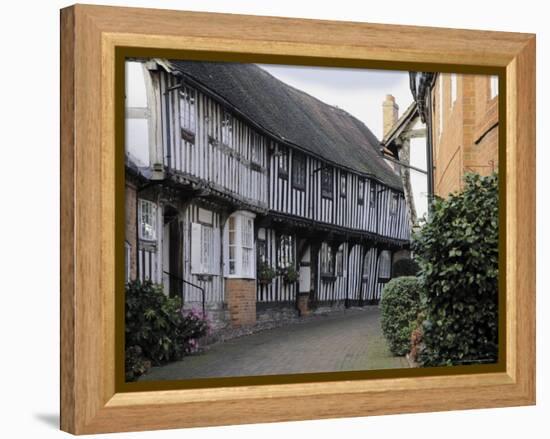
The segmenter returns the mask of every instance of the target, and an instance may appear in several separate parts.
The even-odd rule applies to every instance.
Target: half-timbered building
[[[147,279],[163,285],[166,294],[182,296],[185,307],[204,307],[214,323],[250,324],[273,309],[304,313],[326,308],[374,303],[379,300],[382,286],[390,279],[393,253],[408,246],[410,228],[401,178],[380,156],[380,143],[366,125],[345,111],[329,105],[276,79],[258,65],[248,64],[135,59],[126,61],[126,279]]]

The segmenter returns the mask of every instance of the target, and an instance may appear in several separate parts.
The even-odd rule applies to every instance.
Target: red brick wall
[[[461,189],[463,185],[462,178],[466,172],[475,172],[485,176],[498,168],[498,97],[490,100],[490,77],[486,75],[457,75],[457,97],[455,103],[451,105],[451,74],[438,75],[433,91],[433,98],[432,107],[434,111],[433,129],[434,149],[434,187],[435,194],[444,197],[450,193]],[[443,127],[439,133],[439,109],[442,104],[443,110]],[[441,80],[443,84],[443,102],[440,102],[439,87]]]
[[[234,326],[241,326],[252,325],[256,323],[256,281],[253,279],[237,279],[227,278],[225,281],[225,295],[230,317],[231,324]]]

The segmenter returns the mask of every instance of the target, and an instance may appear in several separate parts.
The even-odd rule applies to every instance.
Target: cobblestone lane
[[[196,378],[325,372],[396,368],[409,367],[404,358],[391,356],[381,333],[379,311],[376,306],[358,309],[351,309],[323,317],[313,318],[303,323],[289,325],[237,338],[214,345],[204,353],[189,356],[180,361],[155,368],[140,380],[171,380]]]

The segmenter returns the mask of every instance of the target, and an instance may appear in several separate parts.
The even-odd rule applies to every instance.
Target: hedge
[[[383,289],[380,303],[381,313],[381,324],[383,333],[388,343],[391,352],[395,355],[404,355],[409,352],[411,333],[415,327],[416,320],[420,309],[420,286],[418,278],[409,276],[390,279]]]
[[[486,177],[468,173],[465,177],[465,187],[463,192],[451,195],[445,200],[437,199],[433,202],[432,211],[427,223],[413,237],[413,249],[421,268],[422,300],[426,318],[422,325],[424,346],[419,355],[420,362],[425,366],[451,365],[496,362],[498,353],[498,179],[496,174]]]

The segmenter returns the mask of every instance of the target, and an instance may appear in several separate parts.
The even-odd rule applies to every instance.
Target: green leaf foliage
[[[380,303],[381,315],[381,324],[384,335],[388,343],[391,352],[396,355],[405,355],[410,349],[410,340],[420,308],[420,291],[421,287],[416,277],[409,276],[407,277],[400,277],[391,279],[385,286],[383,290]]]
[[[426,318],[422,325],[424,347],[418,359],[425,366],[451,365],[495,362],[497,358],[498,335],[498,178],[496,174],[486,177],[468,173],[465,177],[465,187],[463,192],[451,195],[446,199],[436,199],[433,204],[433,210],[425,225],[413,236],[413,249],[421,268],[422,300]]]
[[[125,305],[125,324],[126,370],[127,379],[135,379],[146,370],[142,364],[149,362],[156,366],[172,361],[181,359],[184,355],[198,349],[197,339],[207,335],[209,328],[209,322],[195,310],[183,311],[180,299],[166,296],[163,292],[161,285],[156,285],[148,281],[143,282],[135,281],[126,284]]]

